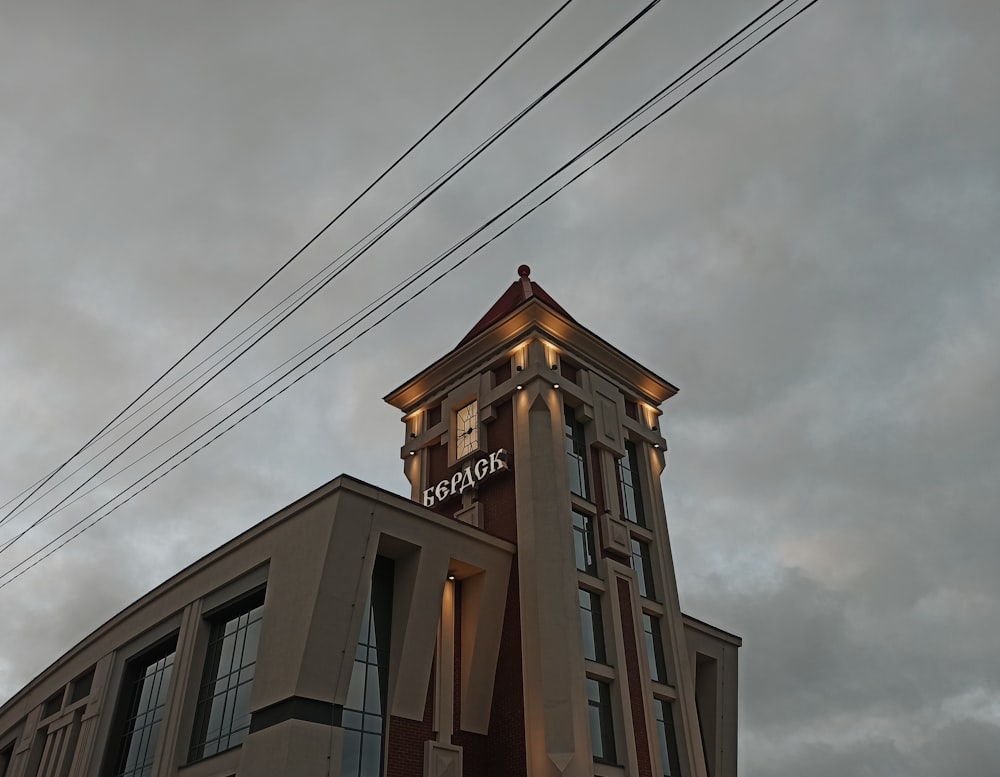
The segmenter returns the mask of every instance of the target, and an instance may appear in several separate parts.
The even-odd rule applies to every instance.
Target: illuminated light
[[[453,573],[449,573],[447,577],[448,580],[450,581],[454,581],[456,578],[454,574]]]
[[[523,386],[519,384],[519,385],[516,386],[516,388],[519,392],[520,391],[523,389]]]
[[[658,443],[654,443],[653,445],[654,449],[660,449],[660,445]]]
[[[410,456],[414,456],[416,455],[416,451],[411,450],[409,453]]]
[[[558,383],[554,383],[552,388],[557,390],[560,388],[560,384]]]

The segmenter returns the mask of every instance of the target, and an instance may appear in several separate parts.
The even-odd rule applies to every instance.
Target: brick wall
[[[618,578],[618,594],[622,620],[628,696],[633,722],[633,734],[636,745],[639,777],[652,777],[652,770],[646,724],[646,713],[644,707],[638,649],[635,634],[635,628],[632,612],[630,591],[626,580]]]

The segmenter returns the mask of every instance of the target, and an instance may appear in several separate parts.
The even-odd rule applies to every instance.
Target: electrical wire
[[[424,193],[390,224],[353,256],[290,308],[199,386],[118,453],[25,529],[0,546],[0,553],[5,551],[26,533],[45,520],[57,509],[89,482],[121,457],[246,353],[347,269],[392,230],[537,107],[623,35],[628,30],[662,1],[651,1],[581,61],[505,124]],[[0,522],[10,519],[24,500]]]
[[[565,1],[510,53],[398,157],[347,205],[229,313],[203,336],[164,372],[72,455],[41,480],[30,486],[0,506],[1,510],[27,492],[26,496],[6,515],[0,521],[0,526],[11,518],[18,509],[87,448],[99,439],[147,394],[252,300],[281,273],[310,247],[379,183],[386,177],[450,117],[457,111],[497,73],[574,1]]]
[[[0,578],[9,577],[0,584],[0,590],[124,505],[269,403],[415,299],[552,199],[574,182],[612,155],[740,60],[750,52],[818,2],[811,0],[793,15],[769,31],[765,35],[690,90],[577,173],[503,229],[396,306],[335,351],[329,354],[276,393],[150,481],[135,492],[71,536],[66,536],[98,513],[184,450],[179,451],[107,502],[80,520],[23,561],[1,574]],[[212,431],[249,403],[252,399],[207,431]]]

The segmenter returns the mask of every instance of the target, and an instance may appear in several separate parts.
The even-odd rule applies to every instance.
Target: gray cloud
[[[824,2],[405,311],[0,594],[9,633],[0,648],[0,698],[12,693],[72,643],[150,587],[247,526],[343,470],[401,492],[398,418],[377,398],[456,343],[527,260],[535,278],[583,323],[682,387],[664,417],[671,448],[664,485],[683,607],[743,635],[741,773],[752,775],[979,775],[998,771],[998,543],[1000,332],[1000,170],[995,93],[997,6],[983,1],[890,3]],[[6,2],[0,14],[0,220],[4,244],[0,307],[0,499],[7,500],[82,443],[357,192],[542,17],[536,3],[382,2],[361,3],[87,5]],[[417,213],[188,408],[185,424],[214,407],[470,230],[751,16],[747,3],[668,5]],[[582,0],[580,5],[311,251],[265,300],[269,305],[343,250],[565,70],[629,11]],[[112,495],[117,480],[47,523],[24,554]]]

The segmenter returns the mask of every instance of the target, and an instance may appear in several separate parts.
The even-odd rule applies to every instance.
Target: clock
[[[478,430],[479,432],[478,401],[474,400],[457,410],[455,418],[456,459],[460,459],[474,452],[479,449]]]

